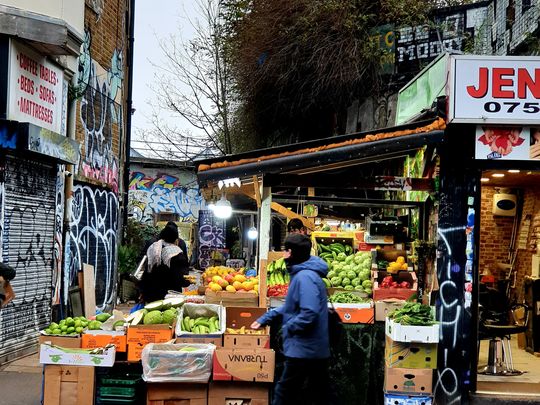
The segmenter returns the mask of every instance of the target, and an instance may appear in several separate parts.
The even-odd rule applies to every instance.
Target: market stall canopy
[[[444,120],[438,119],[431,122],[422,122],[375,131],[345,135],[301,143],[297,143],[205,160],[195,161],[199,182],[204,185],[209,183],[232,178],[242,178],[270,174],[283,174],[287,173],[304,174],[395,158],[416,150],[426,145],[434,145],[441,142],[444,134],[445,124]]]

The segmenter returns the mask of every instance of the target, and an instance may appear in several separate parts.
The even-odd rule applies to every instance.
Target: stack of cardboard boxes
[[[386,323],[385,362],[385,405],[432,405],[433,379],[433,372],[437,367],[437,349],[439,337],[439,325],[425,326],[412,326],[398,324],[387,318]]]
[[[265,312],[266,308],[246,307],[226,307],[224,312],[226,328],[224,334],[220,335],[213,334],[203,335],[190,334],[177,336],[175,343],[195,343],[212,344],[216,346],[214,354],[212,376],[210,384],[170,383],[147,383],[147,405],[160,405],[172,401],[182,401],[187,405],[217,405],[236,404],[267,405],[268,401],[270,384],[274,377],[275,355],[274,351],[270,349],[270,336],[267,328],[259,334],[244,333],[255,320]]]

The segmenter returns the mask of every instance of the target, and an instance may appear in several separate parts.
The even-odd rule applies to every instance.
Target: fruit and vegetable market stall
[[[412,244],[401,221],[406,218],[408,227],[414,229],[416,239],[435,240],[434,207],[421,199],[407,198],[407,193],[434,193],[436,184],[432,177],[436,163],[434,149],[442,142],[445,126],[442,119],[390,129],[386,132],[350,135],[263,150],[224,158],[198,162],[198,175],[201,186],[212,189],[219,180],[238,178],[234,186],[220,190],[227,195],[240,194],[251,197],[259,210],[259,306],[264,307],[280,306],[286,296],[288,283],[286,267],[279,251],[281,246],[270,240],[272,223],[269,212],[274,211],[290,219],[299,217],[310,233],[313,244],[313,252],[328,263],[330,271],[324,281],[328,288],[329,300],[343,321],[344,332],[339,343],[333,347],[332,378],[339,397],[347,404],[361,398],[367,403],[378,404],[383,402],[385,367],[385,319],[389,312],[402,307],[407,299],[429,302],[429,293],[436,282],[433,267],[434,249],[428,257],[418,253],[421,243]],[[276,351],[276,379],[279,378],[281,362],[279,325],[272,325],[272,346]],[[416,318],[412,312],[394,322],[430,327],[432,322]],[[424,373],[429,374],[437,365],[432,363],[426,366]],[[397,390],[386,389],[389,395]],[[431,393],[431,386],[424,394]],[[409,176],[405,176],[404,164]],[[384,166],[377,162],[386,161]]]

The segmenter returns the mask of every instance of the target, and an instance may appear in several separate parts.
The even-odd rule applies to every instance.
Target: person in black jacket
[[[147,303],[165,298],[166,295],[169,290],[181,291],[183,287],[187,287],[190,283],[183,277],[189,274],[189,268],[185,243],[183,243],[183,248],[177,245],[178,237],[178,229],[175,224],[167,224],[161,232],[159,236],[160,239],[149,246],[146,253],[148,259],[147,268],[142,277],[140,284],[140,288],[143,301]]]
[[[7,305],[15,296],[12,288],[9,282],[15,277],[16,273],[15,269],[3,263],[0,263],[0,307]]]

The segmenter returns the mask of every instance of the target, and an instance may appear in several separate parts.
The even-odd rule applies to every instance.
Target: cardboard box
[[[81,337],[79,336],[68,337],[62,336],[44,335],[40,335],[39,340],[39,345],[49,343],[52,345],[67,348],[81,348]]]
[[[217,347],[223,347],[223,336],[217,336],[195,335],[189,336],[181,336],[176,338],[174,343],[177,344],[181,343],[194,344],[213,344]]]
[[[208,405],[269,405],[269,386],[264,384],[258,383],[226,382],[212,382],[209,387],[208,400]]]
[[[90,349],[74,349],[62,348],[45,344],[41,344],[40,347],[39,362],[42,364],[69,365],[80,366],[87,366],[112,367],[114,364],[116,352],[115,348],[113,347],[106,349],[103,354],[92,354]]]
[[[394,368],[427,369],[437,369],[438,343],[409,343],[393,341],[390,337],[386,336],[385,349],[385,362],[387,367]]]
[[[115,344],[117,352],[127,352],[127,338],[124,332],[106,331],[86,331],[81,338],[81,348],[93,348],[104,347],[110,344]]]
[[[147,344],[152,343],[164,343],[170,341],[173,336],[173,329],[168,325],[137,325],[133,326],[129,326],[127,330],[127,361],[136,362],[140,360],[142,351]]]
[[[243,327],[249,330],[251,324],[266,313],[266,308],[250,307],[226,307],[226,328],[239,329]],[[226,329],[223,339],[223,347],[230,348],[255,348],[259,347],[266,348],[270,348],[270,330],[268,326],[261,329],[265,333],[263,334],[252,335],[248,334],[243,335],[239,334],[229,334]]]
[[[344,304],[334,303],[333,305],[336,311],[340,317],[343,323],[351,323],[374,324],[374,309],[371,303],[353,304]]]
[[[258,306],[259,298],[258,294],[251,293],[247,292],[236,292],[220,291],[216,292],[208,289],[205,291],[206,303],[222,305],[226,307],[232,306],[235,307],[254,307]]]
[[[230,381],[273,382],[274,377],[275,357],[275,352],[270,349],[261,349],[263,348],[251,349],[219,348],[214,351],[213,368],[213,379],[216,381]]]
[[[94,401],[94,379],[95,367],[84,367],[61,365],[46,365],[44,368],[44,388],[43,405],[93,405]]]
[[[403,300],[391,299],[386,300],[378,301],[375,302],[375,321],[385,321],[387,314],[395,310],[401,308],[407,302]]]
[[[433,376],[433,369],[419,369],[397,368],[391,368],[385,367],[385,388],[386,392],[391,392],[415,394],[432,394]]]
[[[191,337],[195,336],[208,337],[221,337],[225,331],[226,325],[226,313],[224,309],[221,305],[204,303],[206,304],[185,303],[180,310],[178,317],[178,321],[176,324],[175,332],[177,337],[183,336],[181,337],[187,336]],[[198,334],[183,330],[182,323],[186,316],[189,316],[192,320],[202,316],[205,317],[217,316],[219,320],[219,329],[212,333]]]
[[[432,405],[432,397],[428,396],[412,396],[392,394],[384,394],[384,404],[387,405]]]
[[[386,336],[397,342],[406,342],[429,343],[439,343],[439,324],[428,326],[401,325],[386,317],[385,328]]]
[[[385,271],[379,271],[373,271],[374,284],[373,285],[373,297],[374,301],[381,301],[391,299],[407,300],[413,296],[418,291],[418,281],[415,273],[411,271],[401,271],[393,276],[395,281],[400,282],[406,281],[410,283],[411,288],[381,288],[379,285],[385,277],[392,274]]]
[[[147,383],[147,405],[166,405],[171,404],[194,405],[207,405],[208,385],[206,384],[178,383]]]

